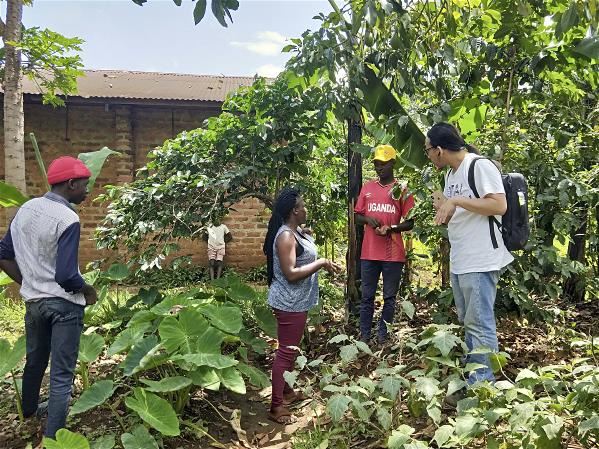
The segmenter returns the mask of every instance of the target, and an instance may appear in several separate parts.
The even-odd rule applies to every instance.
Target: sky
[[[86,69],[110,69],[235,76],[276,76],[284,66],[290,54],[282,54],[280,50],[289,38],[298,37],[307,29],[318,29],[319,22],[311,19],[320,12],[329,13],[331,8],[327,0],[240,0],[240,8],[232,14],[234,22],[224,29],[211,14],[209,0],[206,15],[199,25],[194,25],[192,0],[184,0],[179,8],[170,0],[150,0],[141,7],[128,0],[34,0],[33,7],[24,7],[23,22],[26,27],[36,26],[53,30],[69,37],[78,37],[84,40],[81,56]]]

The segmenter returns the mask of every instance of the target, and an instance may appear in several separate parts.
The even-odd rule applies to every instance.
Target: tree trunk
[[[23,0],[7,0],[7,18],[3,36],[5,44],[5,70],[3,83],[4,93],[4,140],[5,162],[5,182],[17,187],[22,193],[26,195],[25,157],[24,144],[24,123],[21,60],[21,51],[10,45],[6,45],[7,41],[17,42],[21,41],[21,35],[23,4]]]
[[[361,143],[362,137],[362,129],[359,123],[349,119],[348,124],[348,147],[347,151],[348,169],[348,233],[347,278],[346,297],[347,319],[351,316],[355,317],[359,315],[359,306],[361,301],[360,280],[360,256],[363,237],[363,226],[356,225],[353,211],[362,185],[362,158],[360,154],[351,150],[351,143]]]
[[[570,241],[568,249],[568,258],[573,261],[577,261],[586,265],[586,251],[585,253],[588,219],[588,203],[582,203],[577,206],[577,214],[581,221],[581,226],[570,234]],[[584,273],[582,276],[573,274],[565,281],[564,288],[564,295],[577,302],[584,300],[585,292],[586,291],[584,279]]]

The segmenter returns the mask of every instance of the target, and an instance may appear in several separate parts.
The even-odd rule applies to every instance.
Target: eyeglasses
[[[426,155],[428,155],[430,151],[431,150],[435,148],[436,147],[430,146],[424,146],[423,150]]]

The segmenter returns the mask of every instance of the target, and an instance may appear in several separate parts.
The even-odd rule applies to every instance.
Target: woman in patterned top
[[[318,272],[322,267],[331,273],[340,271],[342,267],[326,259],[317,257],[317,248],[312,236],[304,232],[300,226],[306,222],[307,213],[304,202],[297,189],[288,187],[282,190],[275,202],[263,248],[267,258],[268,280],[269,287],[268,302],[272,308],[277,320],[278,347],[272,369],[272,399],[269,418],[280,424],[288,424],[295,421],[288,408],[291,403],[304,399],[300,393],[296,393],[285,381],[283,375],[285,371],[292,371],[297,352],[305,327],[308,311],[318,303]]]

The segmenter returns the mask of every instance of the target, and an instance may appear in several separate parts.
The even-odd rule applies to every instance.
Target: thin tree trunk
[[[347,281],[346,295],[347,319],[350,315],[356,317],[359,313],[359,307],[361,299],[360,286],[360,256],[363,237],[363,227],[355,224],[354,207],[361,189],[362,183],[362,158],[360,154],[351,150],[351,143],[361,143],[362,137],[362,129],[359,123],[349,120],[348,123],[348,147],[347,151],[348,165],[348,232]]]
[[[568,258],[573,261],[578,261],[586,266],[586,250],[585,252],[586,243],[588,220],[588,203],[582,203],[577,206],[578,211],[577,215],[581,220],[581,226],[570,234],[570,241],[568,249]],[[575,301],[583,301],[586,290],[584,280],[584,273],[582,276],[576,275],[572,275],[565,281],[564,288],[564,294],[568,297]]]
[[[5,182],[13,185],[19,189],[22,193],[26,194],[25,157],[24,144],[24,123],[21,60],[21,51],[10,45],[6,45],[7,41],[17,42],[21,41],[21,35],[23,4],[22,0],[7,0],[7,18],[3,36],[5,44],[5,71],[3,83],[4,93],[4,140],[5,162]]]

